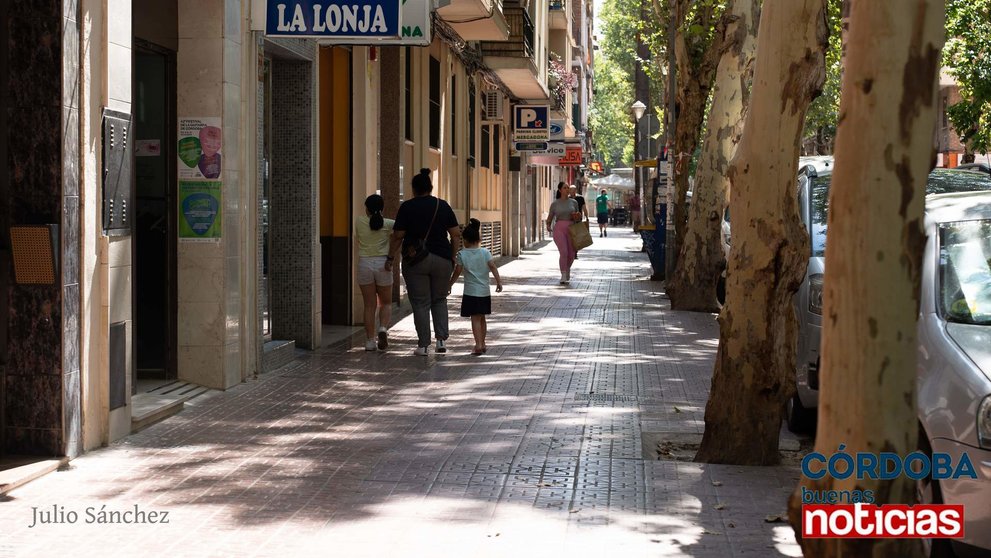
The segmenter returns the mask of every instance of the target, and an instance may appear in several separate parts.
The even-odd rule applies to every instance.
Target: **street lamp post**
[[[641,200],[641,218],[640,222],[643,223],[643,192],[641,174],[637,165],[637,161],[641,159],[640,150],[640,145],[642,142],[642,137],[639,127],[639,123],[647,107],[642,101],[638,100],[632,104],[630,108],[636,120],[634,134],[635,143],[634,150],[634,160],[633,169],[635,181],[635,196]]]

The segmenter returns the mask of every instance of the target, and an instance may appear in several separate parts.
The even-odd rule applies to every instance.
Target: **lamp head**
[[[631,109],[635,118],[639,121],[643,115],[647,107],[640,101],[638,100],[630,106]]]

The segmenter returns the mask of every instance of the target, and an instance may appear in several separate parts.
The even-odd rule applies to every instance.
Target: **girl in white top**
[[[393,273],[384,269],[389,249],[389,238],[393,230],[394,220],[383,218],[384,200],[380,195],[374,194],[367,197],[365,201],[366,215],[358,217],[356,223],[356,233],[359,257],[357,279],[362,294],[364,309],[364,324],[366,335],[365,351],[385,350],[388,345],[388,330],[391,320],[391,308]],[[375,337],[376,315],[376,306],[378,307],[379,321],[377,342]]]

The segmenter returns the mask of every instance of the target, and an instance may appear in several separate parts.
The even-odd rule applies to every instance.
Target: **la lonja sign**
[[[341,39],[356,38],[398,38],[402,35],[400,12],[400,0],[267,0],[265,19],[265,33],[269,36],[322,39],[327,38]]]

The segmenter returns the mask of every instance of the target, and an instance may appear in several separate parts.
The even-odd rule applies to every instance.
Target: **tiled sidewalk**
[[[452,333],[447,356],[412,357],[415,336],[409,316],[394,328],[392,345],[387,353],[365,353],[361,340],[302,355],[294,364],[205,401],[114,446],[72,461],[72,467],[14,491],[0,506],[0,555],[287,556],[625,556],[800,556],[789,525],[764,523],[766,515],[781,513],[799,474],[796,469],[721,466],[643,459],[643,431],[700,432],[718,329],[713,316],[670,312],[657,284],[646,280],[650,269],[633,233],[615,230],[580,255],[570,288],[557,285],[557,251],[550,245],[503,266],[506,291],[495,296],[488,355],[473,358],[469,320],[456,317],[460,296],[451,297]],[[105,510],[170,511],[168,524],[87,524],[87,507],[95,513]],[[47,512],[54,507],[78,513],[78,523],[31,526],[34,507]]]

